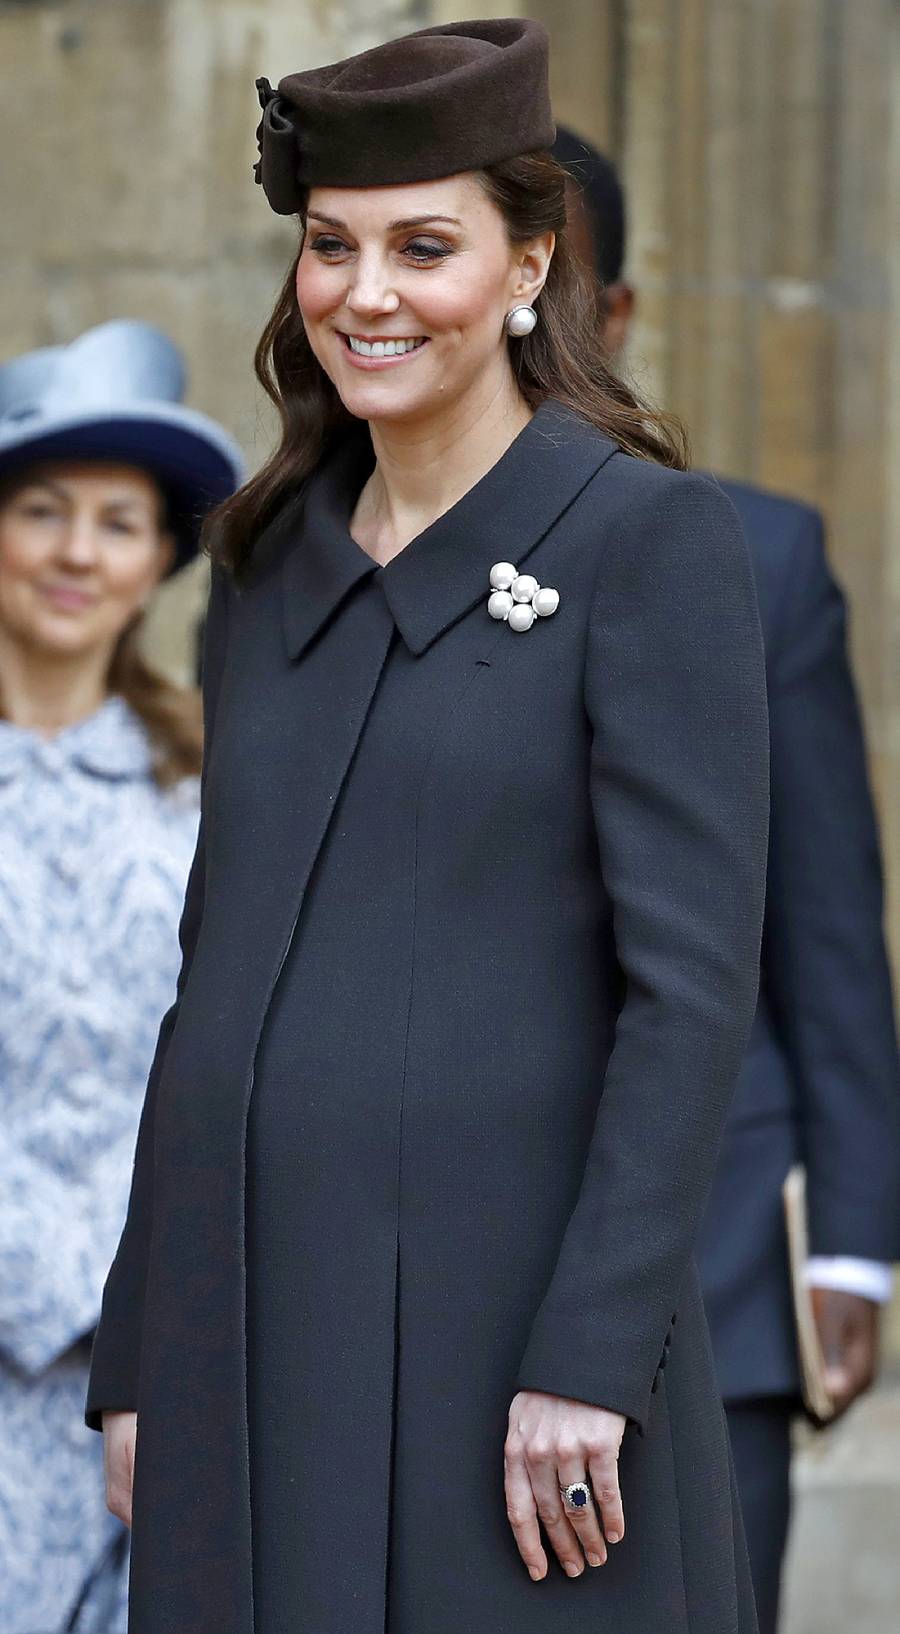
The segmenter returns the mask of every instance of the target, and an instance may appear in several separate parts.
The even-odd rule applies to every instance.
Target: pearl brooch
[[[529,629],[537,617],[548,617],[556,611],[560,601],[559,592],[550,586],[541,587],[531,574],[519,574],[513,563],[499,561],[491,568],[489,579],[491,590],[487,605],[488,613],[494,620],[505,620],[514,631],[523,632]]]

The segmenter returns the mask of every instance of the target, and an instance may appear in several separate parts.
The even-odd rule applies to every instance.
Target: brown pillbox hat
[[[556,134],[549,100],[547,32],[537,21],[513,18],[460,23],[425,29],[328,66],[287,75],[274,91],[267,80],[256,81],[263,113],[257,132],[260,158],[254,173],[275,213],[289,215],[303,208],[305,190],[314,185],[366,187],[428,180],[479,168],[528,152],[552,147]]]

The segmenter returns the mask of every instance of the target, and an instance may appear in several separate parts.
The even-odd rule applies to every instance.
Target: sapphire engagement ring
[[[591,1500],[591,1491],[586,1482],[580,1481],[558,1489],[568,1508],[576,1512],[586,1509]]]

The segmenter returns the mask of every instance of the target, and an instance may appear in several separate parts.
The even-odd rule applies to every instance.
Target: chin
[[[32,637],[36,645],[42,647],[49,656],[71,658],[92,650],[97,643],[96,635],[72,623],[67,624],[56,620],[47,620],[40,623],[32,632]]]
[[[351,415],[370,422],[398,423],[413,419],[430,417],[439,407],[443,408],[449,399],[449,392],[435,388],[413,390],[396,388],[393,383],[371,383],[365,381],[360,383],[352,382],[341,393],[342,402]]]

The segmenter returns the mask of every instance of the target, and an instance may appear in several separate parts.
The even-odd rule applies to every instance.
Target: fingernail
[[[595,1567],[601,1566],[603,1562],[602,1557],[594,1553],[589,1553],[587,1558],[590,1566]]]
[[[582,1568],[573,1562],[566,1562],[565,1569],[568,1575],[573,1578],[581,1576]]]
[[[538,1567],[529,1567],[529,1574],[533,1581],[538,1581],[542,1579],[543,1575],[542,1569]]]
[[[615,1531],[606,1531],[606,1538],[609,1543],[617,1543],[620,1539],[620,1535]]]

